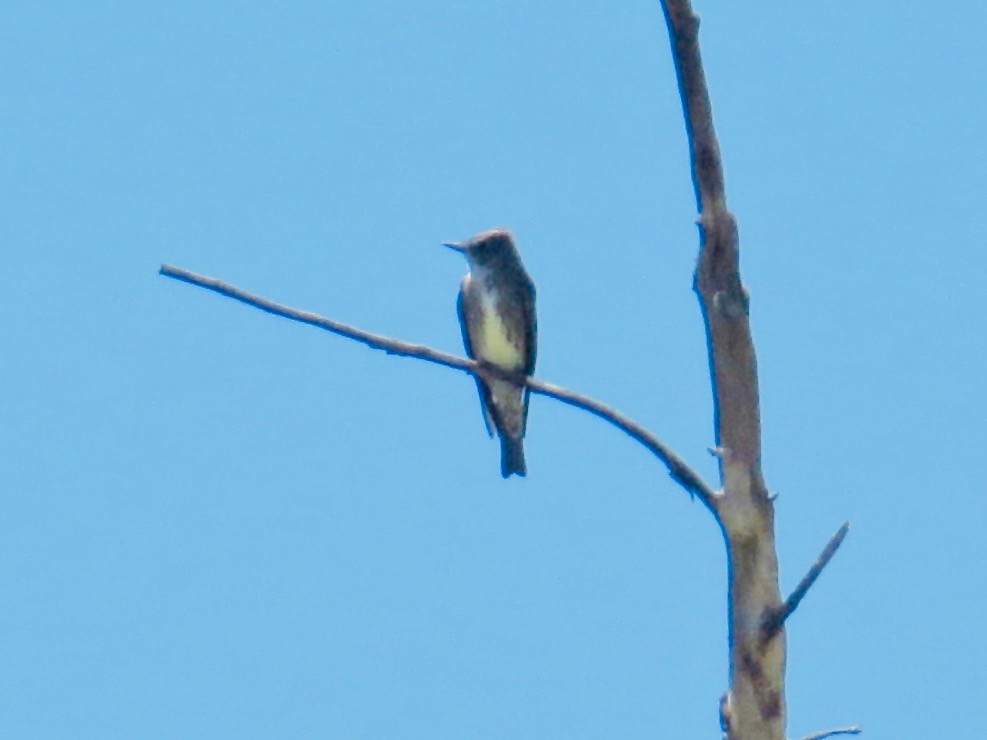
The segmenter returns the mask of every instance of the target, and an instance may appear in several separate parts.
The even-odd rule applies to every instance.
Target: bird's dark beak
[[[443,243],[443,246],[454,250],[460,252],[465,252],[465,247],[460,243]]]

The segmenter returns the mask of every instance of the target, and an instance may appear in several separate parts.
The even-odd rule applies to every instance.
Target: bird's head
[[[505,228],[496,228],[478,234],[463,242],[453,243],[444,243],[445,246],[460,252],[465,256],[471,265],[482,268],[492,262],[509,255],[516,254],[516,249],[511,232]]]

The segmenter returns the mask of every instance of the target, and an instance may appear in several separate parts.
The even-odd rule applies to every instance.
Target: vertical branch
[[[715,406],[715,430],[724,492],[717,512],[727,546],[729,566],[730,690],[725,703],[726,732],[729,740],[784,740],[785,720],[784,678],[786,637],[780,628],[769,641],[762,639],[765,615],[775,613],[780,603],[772,505],[761,472],[761,440],[756,357],[749,322],[749,300],[739,272],[739,241],[736,221],[726,205],[723,169],[698,42],[699,21],[688,0],[663,0],[689,139],[693,179],[700,216],[700,250],[694,281],[705,323]]]

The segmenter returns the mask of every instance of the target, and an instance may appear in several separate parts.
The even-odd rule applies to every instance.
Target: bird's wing
[[[524,303],[527,310],[524,317],[525,335],[524,340],[528,361],[524,369],[526,375],[533,375],[535,367],[537,351],[537,314],[535,308],[536,291],[532,282],[526,288],[530,299]]]
[[[508,314],[507,327],[523,327],[519,336],[510,336],[510,341],[517,347],[526,361],[524,365],[518,369],[528,376],[533,376],[537,352],[537,323],[535,307],[535,287],[526,274],[520,273],[517,287],[513,287],[510,299],[500,303],[500,310]],[[523,391],[523,414],[522,437],[526,428],[526,423],[530,389],[526,385]]]
[[[471,321],[467,321],[467,310],[473,311],[473,304],[467,301],[466,294],[469,287],[470,276],[466,275],[461,283],[457,301],[457,310],[463,343],[467,354],[471,359],[475,359],[472,343],[469,333],[469,325],[478,326],[480,321],[477,316]],[[474,376],[479,397],[483,418],[488,434],[492,439],[494,431],[490,417],[490,411],[492,400],[489,388],[481,380],[478,376]]]
[[[535,307],[536,290],[533,283],[529,281],[527,286],[531,300],[524,303],[530,309],[530,314],[524,317],[525,334],[524,339],[528,361],[524,369],[525,374],[529,376],[534,375],[537,351],[537,314]],[[526,430],[526,425],[530,392],[530,387],[524,387],[524,406],[522,436]]]

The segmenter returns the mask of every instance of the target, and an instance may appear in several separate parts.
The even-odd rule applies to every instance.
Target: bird
[[[468,356],[478,362],[528,376],[534,373],[537,350],[537,325],[535,307],[535,285],[523,265],[511,231],[505,228],[495,228],[476,235],[462,242],[445,242],[445,246],[460,252],[468,259],[469,271],[461,282],[457,306],[463,341]],[[523,443],[525,433],[530,389],[506,379],[475,375],[487,432],[493,437],[495,429],[501,444],[501,475],[506,479],[512,475],[525,476],[527,471]]]

